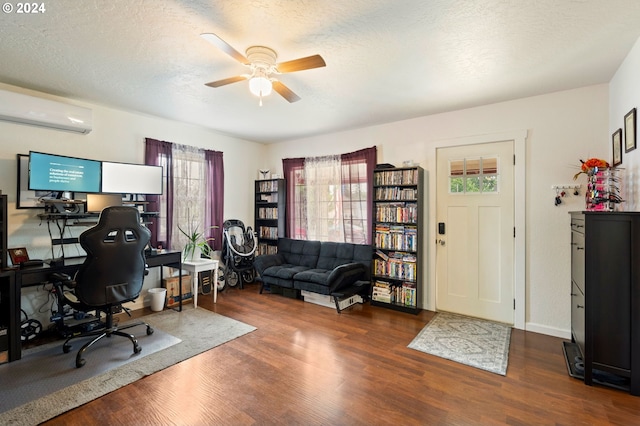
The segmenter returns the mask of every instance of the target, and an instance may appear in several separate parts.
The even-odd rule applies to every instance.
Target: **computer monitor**
[[[101,192],[106,193],[161,195],[163,191],[163,183],[162,179],[163,169],[161,166],[155,166],[136,164],[109,162],[104,161],[102,164],[102,188]]]
[[[29,157],[29,170],[28,189],[38,191],[49,191],[97,193],[101,191],[101,163],[100,161],[36,152],[31,151]]]
[[[104,208],[112,206],[122,206],[122,194],[105,194],[103,193],[95,194],[87,193],[87,213],[100,213]]]

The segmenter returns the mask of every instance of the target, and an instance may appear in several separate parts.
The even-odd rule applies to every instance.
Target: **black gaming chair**
[[[144,251],[150,239],[150,231],[140,223],[139,211],[135,208],[123,206],[106,207],[100,215],[99,222],[96,226],[85,231],[79,236],[79,242],[88,255],[73,280],[66,274],[52,274],[58,297],[64,297],[64,302],[81,312],[97,311],[106,313],[104,323],[97,329],[73,335],[66,340],[63,346],[64,354],[72,350],[69,341],[73,339],[94,336],[94,338],[83,345],[76,355],[76,367],[81,367],[86,363],[82,356],[87,349],[102,338],[114,335],[126,337],[132,342],[134,354],[140,353],[141,349],[134,335],[119,331],[136,326],[145,325],[147,335],[153,334],[153,329],[145,322],[138,322],[119,327],[113,323],[113,314],[121,310],[121,304],[136,299],[141,291],[144,277],[147,273]],[[63,291],[62,285],[73,289],[73,292]]]

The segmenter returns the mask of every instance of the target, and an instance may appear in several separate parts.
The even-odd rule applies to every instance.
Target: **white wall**
[[[378,147],[378,162],[400,166],[404,160],[413,160],[425,168],[431,197],[435,187],[431,171],[435,171],[435,151],[437,147],[455,144],[457,140],[479,135],[498,134],[515,130],[527,130],[526,159],[526,329],[563,337],[570,336],[570,254],[569,211],[584,209],[583,190],[580,196],[568,196],[559,207],[554,205],[555,192],[551,190],[552,185],[573,184],[572,176],[579,170],[579,159],[595,156],[610,158],[608,139],[608,85],[598,85],[580,89],[556,93],[370,127],[270,145],[268,149],[269,164],[278,164],[278,173],[282,173],[281,158],[287,158],[344,153],[374,145]],[[427,287],[422,305],[435,310],[435,289],[434,255],[430,255],[423,271]],[[426,242],[435,242],[433,209],[426,205],[424,222],[427,227]]]
[[[640,108],[640,83],[638,76],[640,69],[640,38],[636,43],[614,76],[610,83],[609,114],[609,141],[611,141],[611,135],[619,128],[623,129],[623,150],[624,152],[624,116],[633,108]],[[627,200],[621,206],[623,210],[632,211],[640,210],[640,188],[637,181],[640,176],[640,143],[637,143],[638,148],[628,153],[623,152],[622,156],[623,163],[619,166],[624,169],[623,197]]]
[[[253,187],[258,168],[264,165],[259,159],[263,158],[264,145],[231,137],[200,127],[150,116],[55,97],[11,86],[0,84],[0,88],[88,107],[93,110],[93,129],[91,133],[83,135],[4,122],[0,122],[0,190],[8,196],[8,247],[26,247],[31,258],[51,258],[51,246],[46,223],[41,223],[37,215],[42,209],[16,209],[17,167],[16,153],[28,154],[30,150],[93,159],[144,164],[144,139],[148,137],[223,152],[225,175],[225,218],[240,219],[249,224],[253,224]],[[49,313],[48,293],[34,289],[23,290],[22,306],[30,317],[38,319],[47,326]],[[158,285],[159,273],[152,270],[145,282],[145,288]],[[66,256],[80,254],[73,246],[67,246]],[[79,227],[72,230],[72,235],[77,235],[84,229]],[[148,305],[148,300],[139,300]]]

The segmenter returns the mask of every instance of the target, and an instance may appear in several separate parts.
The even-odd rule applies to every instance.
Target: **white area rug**
[[[195,309],[188,305],[183,312],[168,310],[141,318],[152,326],[156,331],[152,336],[145,336],[145,327],[138,327],[130,329],[136,335],[143,350],[138,356],[131,356],[132,348],[131,343],[122,338],[128,362],[104,372],[97,371],[94,376],[84,377],[78,376],[78,381],[19,406],[7,410],[0,399],[0,425],[35,425],[47,420],[149,375],[255,330],[257,328],[201,308]],[[87,364],[80,369],[75,369],[75,352],[62,354],[62,341],[55,345],[55,355],[48,355],[51,349],[50,344],[40,350],[34,348],[35,354],[25,353],[20,360],[0,366],[0,386],[5,386],[10,369],[26,369],[20,365],[29,363],[28,376],[22,379],[36,387],[50,376],[75,375],[89,368],[91,362],[99,359],[92,352],[94,348],[88,350],[85,356]],[[145,343],[145,339],[160,337],[161,334],[168,334],[171,341],[162,349],[152,353],[152,344]],[[66,360],[60,366],[50,361],[54,357]],[[38,357],[38,352],[44,356]]]
[[[440,312],[427,324],[408,346],[409,348],[505,376],[507,369],[511,327],[505,324],[444,312]]]

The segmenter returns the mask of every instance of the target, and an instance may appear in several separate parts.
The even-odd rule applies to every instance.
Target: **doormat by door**
[[[506,375],[511,329],[510,325],[440,311],[420,332],[408,346],[409,348],[501,375]]]

